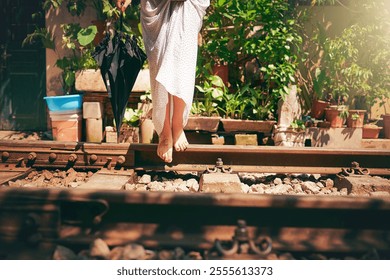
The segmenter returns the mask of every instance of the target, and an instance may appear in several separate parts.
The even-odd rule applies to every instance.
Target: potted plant
[[[386,114],[382,115],[383,120],[384,132],[384,136],[386,139],[390,139],[390,114]]]
[[[346,106],[344,105],[332,105],[327,108],[325,108],[325,117],[326,121],[330,123],[330,127],[335,128],[339,128],[343,127],[345,121],[348,115],[348,110]]]
[[[362,128],[364,123],[364,119],[366,111],[367,110],[350,110],[349,109],[348,114],[346,121],[347,127],[352,128]]]
[[[362,138],[365,139],[377,139],[379,136],[380,132],[382,129],[382,127],[380,127],[374,123],[367,123],[369,124],[364,124],[363,127]]]
[[[212,132],[216,132],[218,128],[221,117],[219,115],[217,102],[222,100],[223,95],[227,93],[227,88],[223,81],[222,82],[222,78],[216,75],[208,75],[202,85],[196,85],[196,94],[192,106],[191,110],[191,114],[188,120],[187,124],[184,129],[187,130],[199,130]]]
[[[269,113],[267,106],[263,106],[263,95],[249,84],[242,86],[238,85],[229,92],[227,92],[223,95],[218,107],[220,112],[223,117],[221,121],[224,131],[229,132],[256,132],[269,133],[272,131],[275,121],[268,120],[264,121],[265,115]]]
[[[128,108],[130,107],[126,108],[122,123],[120,130],[120,133],[118,142],[121,143],[139,143],[139,127],[141,123],[143,111],[142,110],[130,108]]]
[[[316,68],[313,80],[313,90],[315,94],[312,103],[311,112],[310,110],[310,115],[312,118],[320,120],[324,118],[325,114],[325,108],[327,108],[330,104],[330,95],[328,95],[324,96],[324,92],[325,90],[324,88],[326,80],[326,72],[321,70],[320,68]]]
[[[342,100],[351,109],[370,110],[374,104],[379,103],[389,99],[390,95],[390,53],[388,49],[390,42],[389,30],[385,27],[390,25],[390,20],[388,16],[388,10],[384,3],[380,1],[374,1],[363,0],[356,1],[351,4],[354,10],[362,16],[358,17],[356,22],[343,30],[342,34],[333,38],[326,38],[323,49],[325,54],[323,64],[328,78],[325,84],[332,94],[338,96],[338,101]]]

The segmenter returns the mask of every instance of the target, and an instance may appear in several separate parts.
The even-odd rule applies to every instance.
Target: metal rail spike
[[[350,168],[342,168],[342,171],[340,175],[347,176],[365,176],[370,174],[370,171],[366,168],[362,168],[358,162],[354,161],[353,161]]]
[[[221,242],[217,239],[214,244],[217,252],[224,256],[231,256],[238,253],[246,253],[249,244],[249,251],[257,255],[261,256],[265,256],[269,254],[272,250],[272,241],[270,237],[266,236],[261,236],[261,241],[258,247],[252,238],[250,239],[245,220],[238,220],[238,225],[232,238],[233,240],[233,244],[231,248],[227,249],[223,248]]]
[[[222,158],[217,158],[216,165],[212,168],[207,167],[206,172],[209,173],[232,173],[232,171],[233,171],[231,167],[225,168],[223,164]]]

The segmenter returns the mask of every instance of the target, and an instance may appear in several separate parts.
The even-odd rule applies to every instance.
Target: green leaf
[[[214,88],[212,92],[212,97],[215,99],[220,99],[223,95],[223,93],[221,89],[215,88]]]
[[[195,86],[198,90],[199,91],[203,93],[206,91],[201,87],[202,86],[197,85]]]
[[[75,81],[75,72],[73,71],[66,71],[64,74],[64,81],[66,86],[68,87],[72,87],[74,85]]]
[[[95,25],[91,25],[86,28],[82,28],[77,34],[77,38],[81,46],[86,46],[91,43],[94,39],[97,33],[97,28]]]
[[[211,81],[212,85],[216,86],[217,87],[223,87],[225,86],[223,80],[221,79],[222,78],[216,75],[212,75],[214,76],[211,76]]]

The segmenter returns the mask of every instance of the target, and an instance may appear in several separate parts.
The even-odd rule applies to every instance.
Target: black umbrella
[[[102,42],[97,46],[93,55],[100,68],[102,77],[106,86],[111,103],[114,116],[117,133],[119,140],[120,129],[129,97],[139,72],[141,69],[143,64],[146,59],[146,55],[138,44],[135,36],[130,36],[122,31],[122,16],[121,14],[120,22],[120,26],[119,30],[115,30],[115,34],[112,36],[108,31]]]

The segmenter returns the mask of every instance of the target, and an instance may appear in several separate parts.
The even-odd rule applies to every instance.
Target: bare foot
[[[172,132],[173,141],[175,150],[178,151],[185,151],[187,148],[189,144],[187,140],[186,136],[183,130],[184,129],[180,127],[175,129],[175,127],[173,127]]]
[[[163,160],[168,163],[172,162],[172,155],[173,151],[172,144],[172,136],[170,133],[167,135],[161,133],[158,146],[157,151],[158,156]]]

